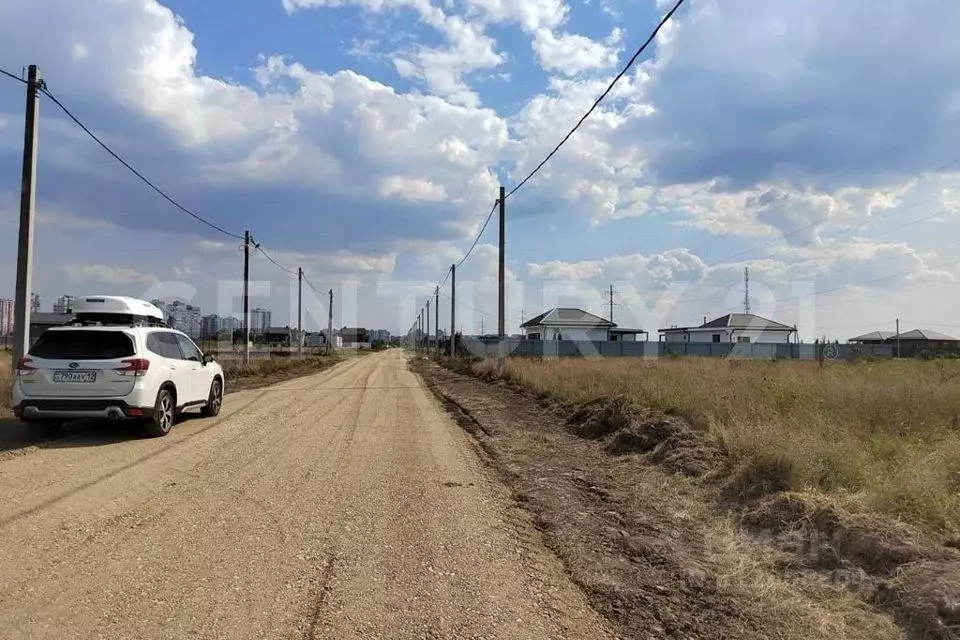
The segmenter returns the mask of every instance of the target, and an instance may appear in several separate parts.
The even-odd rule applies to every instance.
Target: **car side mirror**
[[[202,363],[205,365],[209,364],[213,362],[214,362],[214,357],[211,355],[204,355],[202,359]]]

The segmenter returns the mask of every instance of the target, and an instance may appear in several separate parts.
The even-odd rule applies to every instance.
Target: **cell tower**
[[[750,293],[749,286],[750,280],[749,271],[749,267],[745,267],[744,272],[744,313],[749,315],[751,312]]]

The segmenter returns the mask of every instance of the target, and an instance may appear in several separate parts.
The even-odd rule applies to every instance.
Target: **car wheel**
[[[218,378],[212,382],[209,394],[207,404],[201,408],[201,415],[206,418],[217,416],[221,410],[223,399],[223,387],[222,383]]]
[[[176,412],[175,402],[172,393],[167,389],[161,389],[158,394],[152,417],[145,424],[145,429],[148,435],[155,437],[161,437],[168,434],[174,423]]]

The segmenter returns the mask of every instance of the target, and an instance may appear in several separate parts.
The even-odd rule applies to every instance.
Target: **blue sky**
[[[186,205],[237,234],[246,229],[282,264],[303,268],[318,291],[337,291],[336,323],[404,330],[443,274],[471,244],[502,183],[512,188],[574,123],[669,7],[653,0],[103,0],[95,5],[61,0],[8,0],[0,35],[0,67],[17,72],[26,64],[38,63],[51,90],[120,153]],[[871,329],[889,329],[896,318],[960,335],[957,252],[960,115],[960,6],[950,0],[828,1],[689,0],[640,63],[555,159],[508,203],[509,325],[559,303],[601,312],[604,290],[613,282],[619,292],[618,322],[651,330],[739,310],[744,266],[752,270],[755,311],[797,325],[806,340],[822,335],[844,339]],[[211,312],[238,313],[236,285],[242,266],[236,240],[197,224],[138,183],[44,100],[42,108],[35,288],[48,308],[59,294],[108,293],[185,298]],[[8,79],[0,82],[0,235],[0,295],[12,295],[22,133],[23,87]],[[496,320],[494,223],[461,271],[460,329],[473,331]],[[277,321],[289,321],[293,297],[289,276],[257,255],[255,304],[274,308]],[[324,324],[327,310],[309,295],[308,329]]]

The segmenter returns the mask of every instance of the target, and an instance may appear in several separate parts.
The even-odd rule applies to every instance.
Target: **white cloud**
[[[568,8],[562,0],[465,0],[470,14],[481,16],[488,21],[497,23],[508,22],[519,23],[527,32],[534,32],[542,28],[552,29],[562,24],[568,14]]]
[[[565,75],[576,75],[582,72],[609,68],[617,62],[618,50],[616,44],[606,45],[581,35],[564,33],[557,35],[545,27],[536,31],[533,47],[542,68],[549,71],[557,71]]]
[[[444,188],[427,180],[416,178],[400,176],[390,176],[381,181],[379,192],[383,198],[395,198],[416,201],[438,202],[446,200],[447,196]]]
[[[553,246],[518,238],[530,276],[570,281],[570,291],[594,290],[602,281],[622,280],[621,289],[639,300],[683,284],[699,290],[679,313],[687,319],[735,306],[745,264],[762,284],[814,277],[838,307],[873,278],[892,276],[866,289],[878,296],[949,284],[960,274],[934,242],[955,237],[960,206],[958,175],[928,173],[956,155],[949,145],[960,129],[956,77],[955,2],[920,0],[919,9],[898,5],[877,11],[865,0],[836,3],[814,0],[802,9],[787,0],[771,0],[760,7],[746,0],[700,0],[685,9],[657,44],[656,58],[635,69],[515,201],[517,215],[540,214],[539,229],[585,232],[574,261]],[[317,71],[298,64],[282,44],[258,60],[230,60],[238,68],[254,64],[255,85],[247,86],[202,72],[191,27],[155,0],[107,0],[94,13],[62,0],[11,0],[7,28],[0,27],[0,53],[45,61],[44,74],[53,89],[116,148],[200,210],[272,237],[281,246],[301,246],[306,233],[283,235],[323,218],[332,251],[274,253],[286,264],[304,265],[315,278],[388,279],[397,272],[421,282],[458,259],[487,213],[501,178],[514,185],[555,145],[609,82],[623,33],[595,40],[579,35],[563,0],[470,0],[432,3],[427,0],[285,0],[289,12],[315,7],[360,7],[387,25],[402,10],[432,32],[347,34],[353,56],[377,55],[379,81],[349,70]],[[61,174],[43,176],[39,222],[63,244],[46,248],[61,280],[64,261],[97,277],[150,278],[149,273],[171,273],[186,280],[237,276],[237,241],[190,243],[168,262],[147,263],[133,255],[134,274],[104,275],[86,254],[58,252],[84,238],[112,246],[170,243],[170,236],[145,229],[159,218],[136,183],[126,199],[112,197],[129,185],[114,164],[90,162],[99,151],[68,122],[44,111],[43,155]],[[555,75],[533,78],[529,86],[548,86],[540,96],[522,93],[529,77],[508,66],[531,51],[513,39],[493,40],[515,24],[529,38],[533,60]],[[483,244],[464,267],[464,278],[477,273],[478,290],[495,294],[495,251]],[[525,82],[509,86],[510,103],[479,108],[478,83],[510,74]],[[0,117],[0,153],[18,171],[17,104]],[[636,234],[643,253],[609,257],[609,234]],[[269,204],[268,216],[237,213],[246,197]],[[405,92],[389,86],[390,63],[416,87]],[[50,55],[34,35],[41,29],[62,46]],[[485,102],[503,99],[500,82],[481,88]],[[948,301],[904,298],[951,314]],[[263,278],[285,278],[261,260],[256,271]],[[334,223],[344,210],[354,213],[350,230]],[[891,41],[902,43],[893,59],[883,55]],[[109,191],[109,202],[89,203],[98,191]],[[95,213],[66,212],[70,200]],[[671,250],[681,236],[689,248]],[[864,309],[885,309],[864,298]],[[1,221],[16,221],[3,207]],[[729,249],[739,261],[721,258]]]
[[[531,264],[527,265],[529,277],[563,280],[586,280],[600,275],[603,268],[603,263],[599,261],[566,262],[556,260],[541,264]]]
[[[479,96],[464,82],[464,75],[477,70],[495,68],[504,61],[504,57],[495,51],[495,41],[484,33],[484,25],[456,15],[448,15],[441,9],[426,0],[284,0],[284,6],[288,12],[304,8],[358,6],[370,12],[377,13],[407,9],[415,11],[423,22],[441,33],[446,40],[446,46],[430,46],[419,44],[393,54],[393,65],[403,77],[419,79],[424,82],[432,93],[443,96],[454,103],[472,107],[480,105]]]
[[[90,265],[66,265],[64,269],[70,279],[75,282],[92,283],[102,283],[116,285],[148,285],[155,284],[160,281],[156,276],[144,273],[132,268],[106,265],[102,264],[94,264]]]
[[[71,55],[74,60],[81,60],[85,58],[89,55],[89,50],[87,46],[81,42],[75,42],[71,48]]]

